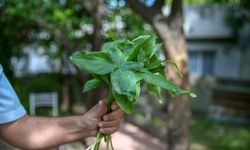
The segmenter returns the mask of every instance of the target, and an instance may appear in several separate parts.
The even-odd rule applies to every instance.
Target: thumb
[[[107,113],[108,109],[107,105],[104,101],[100,100],[102,101],[98,101],[100,102],[88,111],[90,112],[88,112],[90,116],[91,117],[95,119],[101,119],[103,116],[104,115]]]

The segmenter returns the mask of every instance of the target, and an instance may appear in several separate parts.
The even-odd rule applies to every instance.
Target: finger
[[[101,128],[106,128],[115,127],[120,125],[120,120],[122,119],[116,119],[118,120],[110,121],[102,121],[98,123],[98,126]]]
[[[117,110],[111,112],[111,113],[104,115],[103,120],[106,121],[111,121],[119,119],[123,116],[123,111],[121,109],[117,109]]]
[[[106,134],[111,134],[119,130],[119,127],[113,127],[111,128],[100,128],[100,132]]]
[[[99,119],[101,119],[104,114],[106,114],[106,113],[108,109],[106,102],[105,102],[101,100],[100,102],[99,100],[99,103],[90,109],[87,113],[90,118]]]

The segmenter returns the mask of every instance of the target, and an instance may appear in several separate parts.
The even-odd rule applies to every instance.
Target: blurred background
[[[250,150],[250,144],[250,4],[249,0],[116,0],[93,0],[89,1],[79,0],[0,0],[0,63],[3,67],[4,71],[17,93],[21,102],[30,114],[54,116],[64,116],[84,113],[101,99],[106,97],[106,88],[100,88],[86,94],[82,94],[82,88],[85,82],[91,78],[89,74],[80,71],[70,63],[69,57],[72,53],[80,50],[93,51],[99,51],[103,43],[112,40],[105,33],[117,34],[120,38],[132,38],[145,34],[154,34],[158,37],[158,41],[163,43],[163,56],[176,62],[180,68],[183,78],[177,77],[176,72],[167,66],[167,71],[171,80],[181,87],[191,89],[199,96],[193,100],[186,97],[178,95],[174,98],[170,98],[167,94],[163,92],[164,104],[158,104],[157,99],[143,88],[136,110],[132,115],[125,115],[120,131],[112,136],[115,149],[120,150],[185,150],[189,148],[193,150]],[[80,141],[59,147],[68,150],[81,149],[86,146],[87,141]],[[15,149],[1,142],[0,149]],[[40,103],[34,102],[40,99]]]

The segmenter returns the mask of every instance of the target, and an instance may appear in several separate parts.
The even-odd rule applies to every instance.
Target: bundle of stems
[[[162,46],[156,42],[156,37],[152,35],[143,35],[132,40],[126,39],[117,39],[104,44],[100,52],[96,52],[78,51],[71,56],[71,61],[80,69],[88,72],[92,75],[93,79],[87,81],[83,88],[83,92],[86,92],[101,86],[108,86],[109,90],[109,94],[107,102],[111,112],[110,106],[114,100],[125,113],[132,113],[138,100],[140,94],[141,84],[142,80],[146,85],[148,90],[156,95],[159,103],[162,103],[161,94],[161,89],[167,90],[172,96],[178,93],[181,94],[185,94],[191,97],[196,97],[196,95],[190,91],[181,89],[167,79],[164,69],[166,64],[173,64],[180,75],[180,72],[177,66],[173,61],[167,60],[162,60],[158,58],[158,53]],[[106,143],[106,150],[110,149],[110,144],[112,149],[113,149],[112,143],[110,135],[103,134],[99,132],[95,141],[87,150],[98,150],[101,141],[104,139]]]

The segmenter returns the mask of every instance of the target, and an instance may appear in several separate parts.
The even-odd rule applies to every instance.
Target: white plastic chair
[[[46,93],[30,93],[29,97],[29,101],[30,115],[36,115],[36,108],[41,107],[52,107],[52,115],[53,117],[57,117],[59,115],[58,106],[58,94],[55,92],[50,92]],[[62,146],[59,146],[59,150],[64,150],[66,149],[64,145],[60,145]]]
[[[49,93],[30,93],[30,98],[29,102],[30,110],[30,115],[36,115],[36,108],[41,107],[52,107],[52,115],[53,117],[57,117],[58,115],[58,96],[56,92],[53,92]]]

